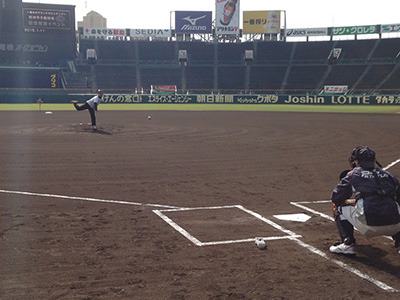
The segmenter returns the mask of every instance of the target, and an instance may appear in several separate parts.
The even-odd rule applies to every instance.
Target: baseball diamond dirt
[[[400,115],[252,112],[152,111],[150,120],[148,111],[100,111],[98,115],[98,132],[91,133],[87,114],[59,110],[47,115],[44,111],[4,112],[0,113],[0,250],[0,299],[398,299],[400,295],[400,259],[390,239],[383,237],[367,239],[356,233],[358,252],[357,257],[345,257],[329,253],[329,246],[338,240],[337,228],[330,218],[332,208],[329,199],[341,171],[348,168],[347,158],[354,146],[367,145],[374,149],[381,164],[385,166],[400,159]],[[260,250],[255,243],[255,237],[264,237],[268,249]],[[292,214],[310,217],[302,221],[276,217]],[[400,163],[395,163],[388,170],[400,178]]]

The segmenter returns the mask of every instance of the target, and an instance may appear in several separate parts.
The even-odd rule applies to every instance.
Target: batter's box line
[[[174,209],[154,210],[152,211],[156,214],[168,224],[194,244],[197,246],[207,246],[227,244],[241,243],[254,241],[256,238],[251,238],[232,240],[219,241],[209,242],[203,242],[198,239],[192,235],[186,230],[175,222],[170,218],[163,213],[165,212],[178,212],[200,210],[205,210],[228,209],[235,208],[239,209],[268,224],[278,230],[288,235],[285,236],[269,237],[263,237],[264,240],[274,240],[291,239],[303,237],[291,231],[286,229],[272,221],[264,217],[259,214],[247,209],[240,205],[231,205],[229,206],[200,207],[192,208],[178,208]]]

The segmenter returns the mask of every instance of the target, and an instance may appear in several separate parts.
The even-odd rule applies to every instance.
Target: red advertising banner
[[[329,86],[324,86],[324,93],[331,93],[335,94],[336,93],[346,93],[348,90],[348,86],[346,85],[327,85]]]
[[[177,87],[174,85],[151,85],[151,94],[175,94],[177,91]]]

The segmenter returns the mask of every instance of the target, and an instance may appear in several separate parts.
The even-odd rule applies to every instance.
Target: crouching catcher
[[[398,180],[395,176],[381,168],[382,166],[376,160],[374,151],[368,147],[363,146],[354,148],[349,158],[349,162],[353,170],[342,172],[340,183],[334,188],[331,199],[334,204],[334,216],[341,240],[329,248],[332,253],[351,255],[356,255],[356,241],[354,237],[354,227],[363,235],[367,237],[381,236],[385,235],[392,236],[397,251],[400,251],[400,207],[399,203],[400,197],[400,185]],[[355,199],[351,199],[354,193]],[[375,168],[376,163],[379,167]]]

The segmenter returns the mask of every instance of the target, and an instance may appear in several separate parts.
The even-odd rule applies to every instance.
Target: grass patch
[[[318,112],[341,113],[367,113],[400,114],[400,106],[392,105],[393,106],[351,105],[305,105],[273,104],[101,104],[98,110],[149,110],[160,110],[165,111],[169,110],[188,111],[264,111],[287,112]],[[0,111],[39,111],[39,106],[35,103],[30,104],[0,104]],[[57,104],[45,103],[41,105],[41,111],[68,111],[75,110],[72,104]]]

